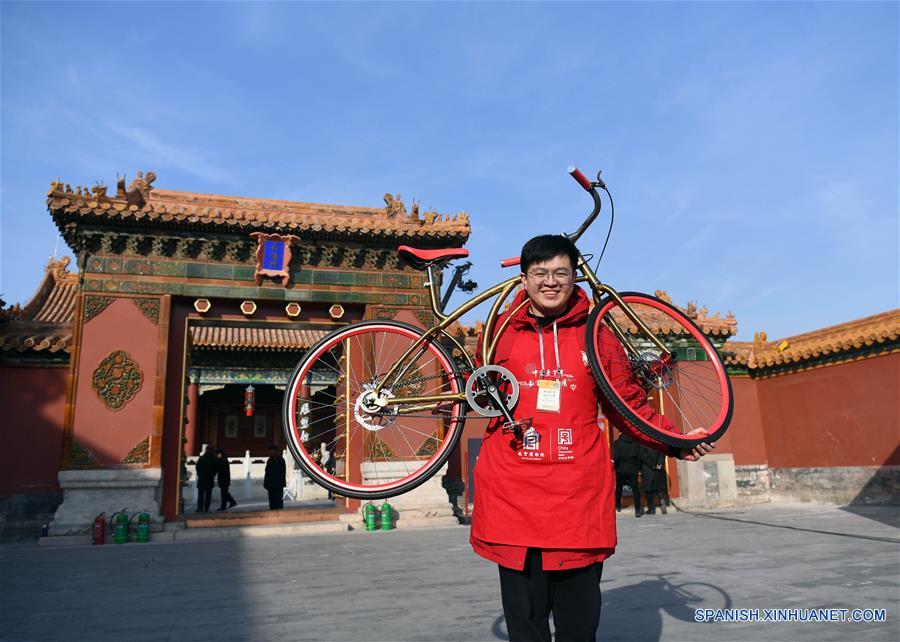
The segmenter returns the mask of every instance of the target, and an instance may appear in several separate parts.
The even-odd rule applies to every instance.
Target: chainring
[[[467,401],[470,407],[480,415],[487,417],[497,417],[502,415],[500,408],[495,406],[494,400],[489,397],[485,388],[484,377],[491,378],[498,388],[505,391],[506,397],[506,407],[509,412],[515,407],[519,397],[519,387],[516,377],[507,369],[500,366],[488,365],[479,368],[472,372],[467,381],[465,391]]]

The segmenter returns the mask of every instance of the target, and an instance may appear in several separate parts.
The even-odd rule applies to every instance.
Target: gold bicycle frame
[[[484,365],[491,365],[499,341],[514,313],[529,303],[527,298],[507,315],[495,334],[494,328],[501,305],[521,281],[520,276],[510,278],[484,291],[465,302],[447,316],[439,306],[439,295],[433,266],[429,265],[427,269],[428,279],[427,284],[432,310],[440,322],[426,330],[404,353],[372,390],[375,405],[387,405],[406,406],[397,410],[398,414],[408,414],[432,408],[436,402],[461,401],[466,399],[465,393],[453,393],[423,396],[380,398],[381,391],[386,382],[394,380],[395,375],[402,376],[413,362],[405,363],[413,353],[419,350],[416,359],[426,348],[426,342],[440,335],[452,341],[460,350],[470,367],[474,366],[468,355],[454,338],[445,332],[448,327],[466,313],[491,298],[496,297],[483,328],[481,358]],[[672,353],[650,330],[614,289],[600,282],[580,251],[577,269],[582,275],[575,279],[575,283],[584,282],[589,283],[595,303],[599,302],[603,294],[610,296],[619,305],[621,310],[650,341],[666,356]],[[626,349],[634,356],[638,356],[636,350],[626,338],[626,333],[611,320],[611,329]]]

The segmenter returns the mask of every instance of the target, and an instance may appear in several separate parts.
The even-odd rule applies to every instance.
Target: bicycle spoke
[[[647,295],[624,293],[621,298],[648,328],[660,328],[661,332],[656,337],[676,358],[668,360],[650,337],[642,335],[637,325],[632,322],[613,298],[604,299],[592,313],[591,356],[598,383],[617,411],[632,425],[653,437],[665,439],[667,443],[684,445],[722,435],[730,418],[732,399],[731,390],[719,354],[710,342],[684,314],[671,306]],[[612,372],[631,372],[631,377],[612,379]],[[608,338],[601,340],[601,328],[606,328]],[[623,348],[618,348],[609,338],[610,333]],[[644,395],[637,395],[635,385],[644,390]]]
[[[403,405],[391,405],[390,398],[461,394],[462,384],[451,358],[432,340],[423,341],[400,363],[390,382],[383,378],[421,335],[421,331],[394,322],[363,322],[332,333],[301,362],[291,379],[286,396],[285,429],[292,452],[302,467],[314,480],[343,495],[364,498],[387,497],[419,484],[435,472],[446,459],[459,437],[467,413],[463,400],[435,401],[430,407],[422,402],[409,414],[402,414]],[[317,460],[321,444],[332,453],[333,473],[326,472]],[[380,383],[382,400],[375,406],[371,394]]]

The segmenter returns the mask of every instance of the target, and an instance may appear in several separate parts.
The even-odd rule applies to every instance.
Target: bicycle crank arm
[[[507,423],[515,423],[515,420],[512,416],[507,408],[507,402],[506,395],[492,382],[488,381],[484,381],[485,377],[481,380],[485,383],[485,391],[488,395],[497,405],[499,410]]]

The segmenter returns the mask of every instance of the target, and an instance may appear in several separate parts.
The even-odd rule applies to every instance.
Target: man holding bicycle
[[[494,364],[509,369],[519,382],[519,399],[514,412],[515,426],[507,426],[501,417],[488,425],[476,467],[476,498],[470,542],[477,554],[499,565],[502,602],[510,640],[550,640],[549,616],[552,611],[558,640],[594,640],[601,610],[600,579],[604,560],[615,552],[616,540],[614,499],[615,479],[605,434],[597,428],[599,393],[584,344],[590,300],[581,288],[575,287],[575,271],[580,253],[566,236],[546,235],[533,238],[523,246],[520,261],[523,287],[512,303],[513,316],[498,343]],[[690,450],[676,450],[661,444],[612,416],[615,427],[650,447],[687,460],[696,460],[711,451],[715,444],[702,443]],[[639,384],[627,381],[629,372],[616,372],[619,354],[604,355],[607,367],[638,395]],[[603,349],[612,352],[623,348],[608,329]],[[649,406],[640,410],[648,418],[656,414]],[[527,297],[530,305],[516,307]]]

